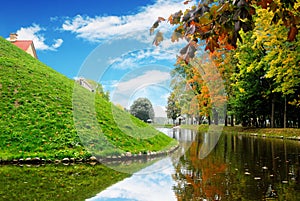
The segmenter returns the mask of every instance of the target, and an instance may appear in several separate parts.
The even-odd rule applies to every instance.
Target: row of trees
[[[214,3],[200,4],[194,6],[184,12],[175,13],[169,18],[169,22],[177,26],[174,32],[177,39],[182,38],[187,39],[188,45],[182,49],[179,56],[173,72],[173,92],[170,96],[168,103],[168,115],[171,119],[179,115],[174,106],[181,108],[180,113],[200,120],[206,118],[211,123],[218,124],[220,120],[233,125],[233,119],[245,126],[268,127],[300,127],[300,38],[298,33],[300,17],[300,1],[268,0],[254,1],[248,0],[236,0],[234,1],[219,1]],[[205,49],[201,49],[204,43]],[[174,40],[174,33],[172,39]]]

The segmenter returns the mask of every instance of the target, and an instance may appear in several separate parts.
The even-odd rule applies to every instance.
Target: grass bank
[[[242,134],[246,134],[259,136],[264,137],[269,137],[288,138],[286,139],[300,137],[300,129],[294,128],[255,128],[251,127],[233,126],[224,126],[223,128],[223,132],[237,133]],[[181,128],[193,129],[205,132],[206,131],[208,130],[209,126],[210,125],[181,125]],[[210,126],[213,130],[214,125]]]
[[[174,140],[159,132],[153,127],[137,119],[126,112],[116,107],[111,103],[106,100],[102,93],[93,93],[80,86],[70,79],[54,70],[10,43],[10,42],[0,37],[0,156],[0,160],[9,160],[32,157],[37,157],[45,159],[82,158],[87,158],[93,155],[101,156],[118,155],[128,152],[135,153],[160,150],[167,149],[176,144]]]

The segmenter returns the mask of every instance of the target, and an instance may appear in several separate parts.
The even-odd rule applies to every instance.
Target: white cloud
[[[120,80],[118,84],[116,85],[114,90],[112,94],[112,102],[120,104],[124,107],[128,107],[133,100],[139,95],[148,96],[148,92],[147,89],[152,87],[152,89],[156,87],[158,87],[156,89],[168,88],[168,86],[169,86],[167,82],[170,80],[170,76],[169,72],[165,72],[157,70],[150,70],[140,75],[124,81]],[[165,90],[169,90],[167,89],[162,89]]]
[[[170,74],[167,72],[163,72],[156,70],[151,70],[153,71],[149,71],[142,75],[134,78],[130,80],[122,82],[119,83],[117,87],[117,92],[120,93],[128,94],[128,92],[133,92],[138,88],[140,87],[158,83],[162,82],[168,79],[170,79]]]
[[[176,56],[179,51],[179,49],[184,46],[180,43],[176,44],[173,43],[171,47],[171,45],[164,47],[156,47],[145,49],[137,50],[134,52],[130,52],[126,54],[116,58],[109,58],[108,63],[109,64],[110,64],[112,68],[117,69],[134,69],[144,65],[155,64],[166,63],[161,61],[168,61],[170,65],[174,64],[176,60]]]
[[[51,50],[53,51],[60,47],[62,45],[63,41],[62,39],[55,39],[53,44],[51,45],[46,44],[45,42],[46,40],[43,34],[41,34],[42,31],[46,31],[45,28],[43,28],[36,24],[31,25],[33,26],[27,27],[22,27],[16,32],[18,35],[18,40],[33,40],[35,48],[38,50]]]
[[[62,25],[62,29],[74,33],[77,37],[85,39],[89,41],[95,42],[107,39],[114,38],[126,38],[131,37],[138,38],[141,40],[149,40],[149,31],[152,24],[156,21],[158,17],[163,17],[167,19],[171,14],[180,10],[184,10],[186,8],[191,6],[189,5],[184,5],[182,1],[176,0],[158,0],[152,5],[146,6],[141,8],[139,13],[123,16],[94,16],[96,17],[84,16],[78,15],[72,18],[67,19]],[[160,28],[166,30],[170,30],[172,27],[165,22],[162,22]]]
[[[55,49],[56,49],[60,47],[62,45],[63,41],[62,39],[55,39],[54,41],[55,43],[51,46]]]
[[[166,108],[165,106],[155,105],[153,106],[155,113],[155,117],[165,117],[166,118],[167,117]]]

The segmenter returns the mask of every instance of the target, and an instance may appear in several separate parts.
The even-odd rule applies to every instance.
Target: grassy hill
[[[173,140],[161,133],[159,133],[152,127],[142,122],[116,107],[105,99],[101,93],[92,93],[77,84],[72,80],[59,73],[42,63],[4,39],[0,37],[0,159],[7,160],[31,157],[39,157],[47,159],[61,159],[65,157],[85,158],[94,155],[103,156],[128,152],[136,153],[150,151],[157,151],[163,149],[167,149],[175,143]]]

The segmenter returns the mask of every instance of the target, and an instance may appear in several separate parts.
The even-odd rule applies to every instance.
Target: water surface
[[[195,131],[178,129],[170,130],[164,130],[164,132],[180,141],[181,146],[177,153],[175,153],[136,173],[132,176],[106,189],[88,200],[102,200],[106,201],[119,200],[147,201],[164,200],[262,200],[268,199],[281,200],[300,200],[299,173],[300,143],[296,141],[262,138],[239,135],[223,134],[217,137],[210,133],[196,133]],[[207,156],[203,157],[203,149],[211,150],[208,144],[212,144],[213,148]],[[215,146],[215,139],[219,139]]]

